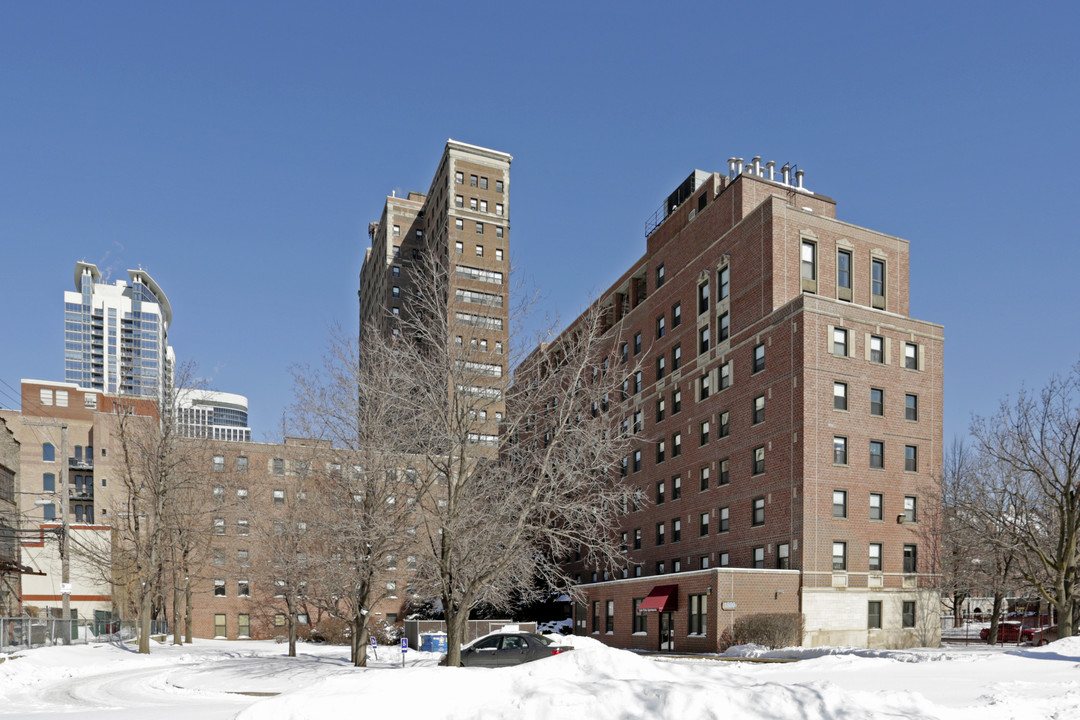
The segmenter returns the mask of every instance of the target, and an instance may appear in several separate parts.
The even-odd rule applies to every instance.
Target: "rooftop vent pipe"
[[[736,158],[736,166],[737,174],[742,174],[744,165],[744,161],[743,158]]]
[[[729,178],[733,180],[736,175],[735,170],[736,158],[731,157],[728,159],[729,173]]]
[[[804,171],[800,169],[795,172],[796,180],[796,185],[799,190],[803,189],[803,183]]]
[[[775,180],[774,174],[775,166],[775,162],[770,160],[766,163],[766,167],[769,181]]]
[[[759,177],[762,175],[761,168],[761,156],[755,156],[752,160],[753,174]]]
[[[790,184],[790,174],[791,168],[789,164],[785,164],[781,169],[782,177],[782,183],[786,185]]]

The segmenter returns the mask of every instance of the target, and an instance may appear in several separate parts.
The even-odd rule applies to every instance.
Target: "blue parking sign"
[[[376,638],[373,634],[370,638],[370,643],[373,648],[377,647],[377,640]]]
[[[402,637],[404,638],[401,638],[401,649],[402,653],[404,653],[408,651],[408,640],[406,637]]]

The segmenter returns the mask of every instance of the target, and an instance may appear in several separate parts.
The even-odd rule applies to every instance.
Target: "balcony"
[[[69,468],[84,471],[88,470],[93,471],[93,458],[78,459],[73,457],[69,457]]]

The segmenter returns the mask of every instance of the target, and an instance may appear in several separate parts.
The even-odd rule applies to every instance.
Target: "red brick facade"
[[[611,411],[624,414],[633,428],[640,417],[640,470],[631,455],[626,478],[649,500],[623,518],[632,575],[666,575],[653,583],[691,583],[687,571],[719,567],[801,570],[798,609],[806,615],[806,642],[905,645],[923,641],[912,634],[911,611],[925,613],[932,602],[921,589],[932,584],[931,551],[917,515],[935,497],[934,478],[942,460],[942,327],[908,317],[908,241],[836,221],[834,200],[746,172],[733,178],[698,173],[697,188],[648,236],[647,253],[598,302],[611,308],[613,343],[627,343],[629,360],[643,365],[643,387]],[[604,578],[600,569],[578,567],[582,582]],[[875,602],[883,602],[879,638],[872,631]],[[837,382],[843,385],[846,409],[833,396]],[[588,587],[589,603],[611,586]],[[846,347],[834,348],[834,330],[842,330]],[[849,603],[858,598],[839,618],[828,609]]]

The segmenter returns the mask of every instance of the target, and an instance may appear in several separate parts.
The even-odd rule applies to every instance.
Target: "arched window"
[[[42,457],[44,462],[55,462],[55,446],[50,443],[44,443],[42,446]]]

